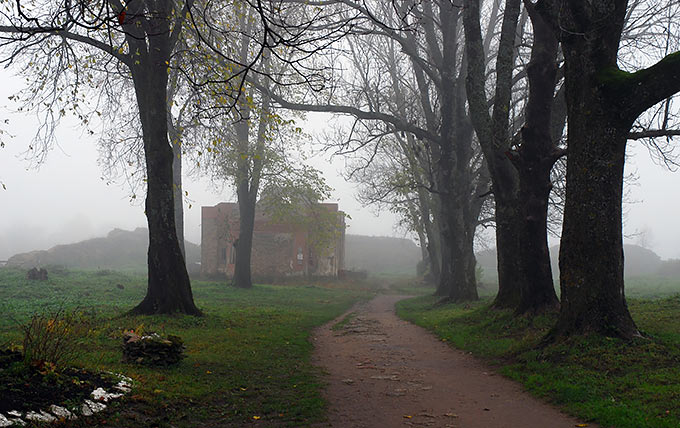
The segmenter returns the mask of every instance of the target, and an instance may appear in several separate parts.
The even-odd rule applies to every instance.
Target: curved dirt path
[[[350,322],[339,328],[332,329],[345,315],[318,329],[313,337],[315,348],[314,362],[328,373],[325,395],[330,402],[329,421],[318,426],[382,428],[412,426],[478,428],[556,428],[582,426],[596,427],[591,424],[586,425],[533,398],[517,384],[494,373],[468,354],[450,347],[425,330],[400,319],[395,315],[394,304],[405,296],[379,295],[369,302],[358,305],[347,312],[354,314]]]

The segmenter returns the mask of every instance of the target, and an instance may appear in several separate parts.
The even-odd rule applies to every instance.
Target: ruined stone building
[[[261,210],[256,209],[251,263],[252,275],[257,278],[277,278],[293,276],[337,276],[339,270],[344,268],[345,226],[344,215],[335,203],[325,203],[318,206],[335,214],[337,229],[321,248],[315,240],[314,223],[301,221],[277,222]],[[201,273],[205,275],[225,275],[230,277],[234,274],[235,251],[235,243],[239,236],[239,211],[237,203],[224,203],[202,207]]]

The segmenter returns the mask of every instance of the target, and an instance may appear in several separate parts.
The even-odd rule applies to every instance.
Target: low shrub
[[[23,334],[23,355],[25,364],[50,367],[62,367],[71,366],[86,349],[85,345],[92,330],[93,318],[84,312],[77,309],[68,311],[62,308],[42,313],[34,314],[26,324],[20,327]]]

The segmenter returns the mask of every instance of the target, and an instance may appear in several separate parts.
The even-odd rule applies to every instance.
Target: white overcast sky
[[[7,70],[0,70],[0,120],[9,119],[9,124],[2,127],[15,137],[1,136],[7,147],[0,149],[0,179],[7,187],[6,191],[0,188],[0,260],[5,260],[15,253],[48,248],[52,246],[104,235],[114,228],[132,229],[136,227],[145,227],[146,221],[141,203],[131,204],[127,187],[115,184],[107,185],[97,163],[96,138],[86,136],[77,128],[65,122],[58,132],[59,146],[50,152],[46,162],[38,169],[31,169],[21,155],[27,148],[36,130],[36,118],[31,115],[11,114],[7,108],[7,97],[19,89],[20,80],[12,77]],[[631,187],[631,198],[635,203],[627,205],[626,234],[646,230],[646,244],[664,258],[680,258],[680,199],[677,194],[680,187],[680,173],[670,172],[652,162],[645,148],[640,143],[630,142],[629,151],[633,155],[627,167],[629,171],[637,171],[640,180]],[[339,173],[343,166],[343,160],[336,158],[333,163],[327,161],[328,156],[318,156],[312,164],[324,172],[327,182],[336,189],[332,201],[337,201],[342,209],[351,216],[348,233],[378,236],[403,236],[403,232],[395,231],[395,218],[387,212],[376,216],[371,208],[363,208],[355,199],[354,185],[343,180]],[[200,244],[200,207],[234,199],[232,193],[217,194],[207,182],[186,176],[184,186],[193,202],[185,214],[186,239]],[[328,119],[317,115],[309,118],[308,130],[322,130]],[[634,242],[640,238],[632,237],[629,242]]]

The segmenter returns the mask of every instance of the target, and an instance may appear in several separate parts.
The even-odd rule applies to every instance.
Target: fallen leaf
[[[252,417],[254,420],[258,420],[261,419],[261,416],[258,416],[256,415]]]
[[[410,419],[413,417],[410,415],[403,415],[403,418]]]
[[[584,423],[580,424],[576,424],[575,427],[586,427],[589,425],[587,424]]]

